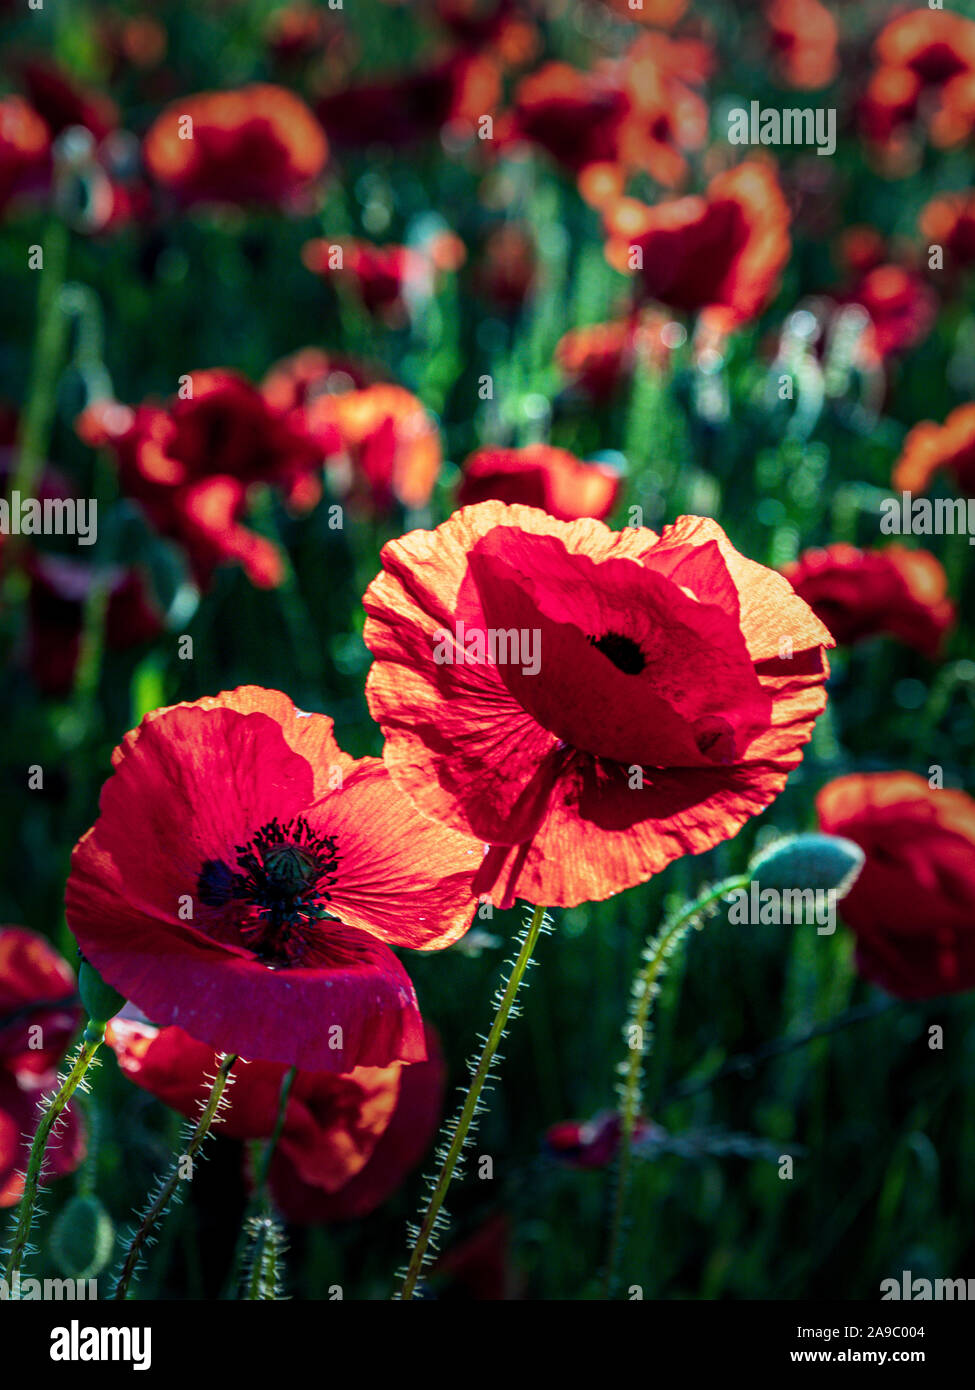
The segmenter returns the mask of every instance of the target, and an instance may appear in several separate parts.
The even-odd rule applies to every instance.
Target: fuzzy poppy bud
[[[50,1239],[51,1253],[60,1271],[67,1277],[75,1279],[94,1278],[111,1259],[115,1238],[114,1226],[102,1203],[95,1196],[78,1194],[71,1198],[62,1209],[55,1220]]]
[[[752,879],[761,883],[762,888],[784,889],[798,887],[835,892],[838,899],[844,897],[856,881],[864,862],[864,854],[858,845],[846,838],[815,833],[806,833],[780,839],[753,860],[749,868]]]

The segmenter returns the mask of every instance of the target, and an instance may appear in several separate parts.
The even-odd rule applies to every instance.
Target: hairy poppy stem
[[[648,939],[642,955],[643,964],[637,973],[632,987],[630,1015],[626,1030],[629,1046],[626,1060],[619,1066],[623,1079],[618,1089],[620,1125],[616,1188],[602,1284],[603,1298],[612,1297],[623,1247],[624,1219],[631,1177],[633,1133],[642,1102],[642,1084],[651,1010],[669,956],[692,925],[703,925],[700,920],[716,902],[734,889],[746,887],[750,880],[750,874],[727,879],[707,890],[668,919],[657,935]]]
[[[283,1076],[279,1093],[278,1109],[273,1130],[263,1147],[255,1166],[254,1189],[246,1208],[235,1250],[229,1278],[223,1298],[233,1298],[241,1285],[250,1251],[253,1260],[259,1260],[261,1249],[258,1243],[258,1236],[271,1219],[271,1207],[267,1197],[267,1186],[272,1160],[284,1126],[290,1094],[297,1072],[297,1067],[291,1067]]]
[[[47,1143],[58,1120],[63,1113],[71,1097],[82,1082],[104,1037],[104,1024],[89,1021],[73,1064],[57,1091],[49,1098],[42,1102],[43,1112],[32,1142],[25,1177],[23,1194],[19,1205],[18,1216],[4,1277],[8,1289],[13,1289],[16,1285],[26,1252],[35,1214]]]
[[[157,1224],[162,1218],[176,1195],[186,1161],[190,1163],[190,1177],[192,1173],[192,1162],[205,1140],[221,1106],[233,1067],[238,1059],[237,1054],[225,1054],[221,1060],[209,1096],[184,1152],[175,1159],[168,1174],[149,1203],[129,1244],[113,1295],[114,1300],[125,1300],[145,1244]]]
[[[460,1113],[447,1127],[450,1142],[443,1154],[442,1165],[432,1187],[430,1198],[416,1234],[407,1269],[398,1296],[402,1300],[412,1299],[427,1259],[432,1238],[443,1218],[443,1204],[478,1110],[481,1093],[495,1063],[497,1050],[539,937],[547,925],[544,906],[536,906],[523,933],[519,952],[507,981],[499,996],[493,1023],[476,1064],[472,1064],[472,1079]]]

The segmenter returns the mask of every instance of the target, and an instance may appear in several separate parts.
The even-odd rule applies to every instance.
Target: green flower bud
[[[115,1230],[110,1217],[100,1201],[92,1195],[76,1195],[69,1200],[55,1219],[50,1235],[50,1250],[57,1267],[64,1276],[75,1279],[86,1279],[94,1277],[109,1263],[114,1250]]]
[[[864,863],[864,853],[858,845],[846,838],[816,833],[784,837],[757,856],[749,866],[750,875],[761,887],[782,890],[793,888],[834,891],[838,900],[844,897],[853,885]]]
[[[125,997],[104,981],[88,960],[83,959],[80,966],[78,977],[79,992],[85,1009],[93,1023],[102,1025],[119,1013],[126,1003]]]

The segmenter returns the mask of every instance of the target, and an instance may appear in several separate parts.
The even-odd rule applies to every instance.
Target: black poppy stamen
[[[588,636],[587,641],[604,655],[622,672],[629,675],[638,675],[646,668],[647,660],[638,643],[631,637],[611,631],[598,638],[593,635]]]
[[[232,902],[244,909],[237,924],[242,942],[268,964],[294,964],[306,953],[313,928],[329,916],[326,904],[330,901],[339,859],[335,837],[314,833],[303,816],[282,823],[276,818],[259,829],[248,843],[236,846],[238,873],[220,861],[207,861],[200,876],[200,899],[211,906],[223,906]]]

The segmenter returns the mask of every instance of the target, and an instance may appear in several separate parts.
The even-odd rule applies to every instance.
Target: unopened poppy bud
[[[83,959],[78,972],[78,985],[83,1005],[93,1023],[103,1025],[121,1011],[126,1002],[125,997],[104,981],[88,960]]]
[[[750,876],[765,889],[809,888],[814,890],[833,891],[838,899],[844,897],[853,885],[864,863],[864,855],[859,846],[849,839],[816,833],[806,833],[781,839],[755,858],[750,865]]]
[[[101,1202],[95,1196],[78,1194],[69,1200],[58,1215],[51,1232],[50,1245],[51,1253],[60,1271],[68,1278],[85,1279],[96,1277],[111,1259],[114,1246],[115,1234],[113,1223]]]

